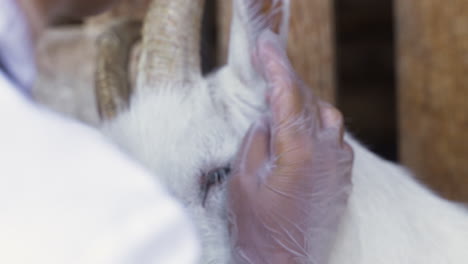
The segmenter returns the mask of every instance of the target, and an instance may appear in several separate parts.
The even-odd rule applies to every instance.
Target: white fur
[[[103,125],[103,130],[133,156],[147,166],[154,174],[188,210],[196,223],[204,251],[201,263],[228,263],[230,259],[230,247],[228,241],[224,194],[226,187],[220,186],[212,188],[204,208],[202,204],[200,180],[202,173],[229,164],[233,159],[245,133],[250,125],[265,109],[264,95],[266,87],[260,82],[254,87],[247,87],[245,78],[252,82],[250,56],[245,49],[249,47],[241,21],[234,22],[233,37],[230,53],[230,64],[208,78],[184,84],[172,83],[162,84],[157,87],[139,87],[138,93],[134,94],[128,111],[120,114],[117,118]],[[413,264],[468,263],[468,212],[462,206],[443,200],[415,181],[409,172],[374,155],[351,137],[346,136],[355,152],[355,162],[352,177],[354,186],[350,197],[349,204],[332,253],[331,264]]]
[[[365,148],[352,138],[347,137],[355,153],[355,161],[352,175],[353,183],[353,189],[350,199],[347,213],[343,220],[343,225],[339,234],[331,263],[360,263],[364,264],[417,263],[433,264],[438,263],[468,263],[468,211],[460,205],[448,202],[438,197],[426,188],[415,181],[410,173],[403,168],[378,157]]]
[[[202,200],[200,179],[203,173],[229,165],[236,153],[238,146],[250,124],[262,110],[262,101],[253,96],[247,97],[250,93],[237,82],[225,68],[219,72],[218,76],[222,76],[222,81],[218,82],[217,78],[205,80],[189,85],[166,84],[154,89],[143,89],[132,98],[130,110],[121,114],[114,120],[103,125],[103,130],[135,158],[143,162],[170,191],[178,199],[187,207],[197,224],[203,248],[203,263],[228,263],[229,251],[224,201],[224,186],[213,187],[204,208],[202,204]],[[222,90],[222,84],[227,79],[233,79],[230,91]]]

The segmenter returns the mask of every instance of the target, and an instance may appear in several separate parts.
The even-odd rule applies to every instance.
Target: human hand
[[[327,263],[341,217],[346,207],[351,185],[351,172],[353,160],[352,148],[343,139],[343,122],[340,112],[332,106],[314,97],[297,76],[291,66],[284,50],[276,36],[270,32],[265,32],[259,39],[257,58],[260,70],[264,75],[271,92],[268,98],[271,115],[265,116],[252,126],[245,138],[237,159],[232,176],[228,184],[228,208],[230,215],[230,229],[235,263]]]

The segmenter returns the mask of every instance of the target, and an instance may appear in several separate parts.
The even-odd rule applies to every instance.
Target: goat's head
[[[200,68],[200,32],[204,0],[154,0],[143,24],[141,53],[136,73],[136,83],[133,89],[128,89],[127,64],[130,47],[138,35],[138,23],[119,23],[101,38],[96,87],[97,98],[104,131],[133,156],[144,163],[169,190],[178,199],[186,206],[194,218],[204,245],[205,260],[221,263],[229,256],[227,242],[223,179],[228,176],[231,162],[247,129],[264,109],[264,95],[266,85],[256,73],[251,62],[257,36],[262,31],[275,24],[279,25],[284,37],[287,31],[287,1],[270,1],[234,0],[234,12],[228,60],[228,64],[213,74],[203,77]],[[281,17],[282,22],[277,24],[277,17]]]

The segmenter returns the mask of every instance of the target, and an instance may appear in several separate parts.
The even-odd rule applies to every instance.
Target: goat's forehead
[[[228,118],[221,108],[217,107],[219,102],[214,102],[205,88],[206,87],[193,87],[192,89],[200,88],[197,90],[166,90],[147,92],[136,96],[132,103],[128,117],[130,122],[137,122],[139,127],[154,135],[160,136],[154,140],[176,141],[181,140],[187,142],[197,142],[196,139],[201,139],[212,136],[213,134],[224,133],[230,125]]]
[[[164,90],[143,93],[135,97],[128,112],[123,113],[108,125],[108,129],[111,135],[133,155],[143,162],[159,177],[163,177],[167,184],[171,185],[179,180],[186,185],[191,185],[195,184],[193,177],[217,167],[227,166],[236,151],[241,136],[236,134],[228,117],[215,106],[207,93],[194,91],[188,92]]]

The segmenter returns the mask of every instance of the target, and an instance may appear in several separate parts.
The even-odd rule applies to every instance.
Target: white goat
[[[102,130],[133,156],[147,166],[154,174],[186,208],[191,215],[198,230],[203,250],[202,263],[230,263],[230,256],[225,207],[225,188],[222,180],[228,173],[229,166],[247,129],[265,110],[264,94],[267,87],[256,74],[251,64],[251,53],[255,46],[255,38],[277,18],[281,17],[280,36],[287,37],[288,1],[271,1],[234,0],[234,12],[228,64],[212,75],[203,78],[200,68],[200,28],[204,0],[154,0],[144,24],[141,56],[137,71],[137,83],[130,95],[127,84],[125,68],[101,57],[99,61],[100,72],[97,76],[97,89],[98,103],[103,123]],[[460,205],[443,200],[414,180],[410,173],[403,168],[377,157],[347,134],[347,139],[354,150],[355,160],[352,176],[354,186],[346,213],[336,239],[330,263],[367,264],[413,264],[468,263],[468,211]],[[123,44],[131,44],[135,37],[126,38],[119,34],[118,28],[103,37],[101,43],[109,55],[118,51],[116,47]],[[272,7],[267,15],[260,11],[266,6],[267,1]],[[121,63],[125,64],[129,53],[116,54],[122,56]]]

